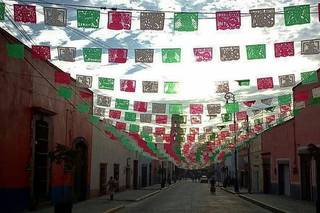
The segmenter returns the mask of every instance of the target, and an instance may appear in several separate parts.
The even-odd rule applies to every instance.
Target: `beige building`
[[[132,152],[126,149],[119,141],[108,138],[100,131],[93,127],[91,173],[90,196],[97,196],[105,194],[105,186],[110,177],[118,177],[119,190],[132,189],[136,189],[158,183],[160,183],[160,171],[161,161],[147,159],[136,152]],[[170,165],[166,161],[163,165]]]

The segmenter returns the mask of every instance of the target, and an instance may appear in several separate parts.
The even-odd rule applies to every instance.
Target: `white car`
[[[202,177],[201,175],[200,182],[201,183],[208,183],[208,179],[207,176],[203,175]]]

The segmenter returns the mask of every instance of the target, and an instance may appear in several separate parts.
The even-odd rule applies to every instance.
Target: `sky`
[[[163,31],[143,31],[139,29],[139,12],[133,12],[133,17],[131,30],[115,31],[107,29],[107,10],[101,10],[100,23],[100,29],[87,29],[77,28],[76,13],[77,5],[95,6],[99,7],[128,8],[147,10],[183,12],[206,12],[213,13],[218,11],[239,10],[243,13],[247,13],[251,9],[273,8],[277,11],[283,11],[283,7],[296,5],[311,4],[311,12],[317,12],[317,1],[296,1],[232,0],[198,0],[194,1],[186,0],[103,0],[87,1],[89,0],[67,1],[48,0],[38,4],[32,4],[37,6],[37,24],[20,24],[32,39],[32,41],[24,39],[8,20],[0,24],[4,28],[29,46],[33,44],[51,46],[52,63],[70,74],[75,78],[77,74],[93,76],[93,91],[98,94],[102,94],[116,98],[124,98],[132,101],[141,101],[165,103],[182,103],[186,106],[185,114],[189,114],[188,103],[224,103],[223,94],[215,94],[215,81],[229,81],[231,91],[235,93],[237,101],[242,101],[266,98],[289,93],[291,88],[280,89],[278,85],[278,75],[295,74],[297,82],[299,82],[301,72],[319,69],[319,55],[305,56],[300,55],[300,41],[319,38],[320,25],[317,13],[311,14],[311,24],[285,26],[283,14],[276,15],[275,26],[270,28],[251,28],[251,16],[241,17],[241,29],[216,31],[216,24],[212,14],[199,14],[198,32],[178,32],[173,30],[173,13],[166,13],[165,26]],[[76,6],[59,6],[68,8],[68,23],[66,28],[46,26],[43,21],[43,6],[55,6],[49,3],[71,4]],[[295,41],[295,57],[275,58],[273,46],[275,42],[285,42],[288,41]],[[127,48],[129,52],[129,60],[124,64],[108,64],[107,48]],[[154,63],[146,65],[134,63],[134,50],[139,48],[151,48],[155,49]],[[182,48],[181,63],[171,64],[164,64],[161,60],[161,48]],[[102,63],[84,63],[81,50],[86,47],[98,47],[103,48]],[[245,46],[252,44],[266,44],[266,59],[258,60],[247,60]],[[219,49],[223,46],[240,46],[240,60],[236,61],[221,62],[219,56]],[[56,46],[74,47],[78,48],[76,62],[64,62],[57,60]],[[213,60],[209,62],[195,62],[192,49],[197,47],[213,47]],[[148,80],[159,81],[159,93],[151,95],[142,93],[141,81]],[[273,77],[275,88],[271,90],[258,91],[256,87],[256,79],[262,77]],[[136,93],[119,92],[119,79],[137,80]],[[98,90],[98,77],[106,77],[115,78],[115,91]],[[175,81],[180,83],[178,94],[163,94],[163,85],[164,81]],[[209,120],[208,116],[203,115],[203,123],[200,127],[219,124],[220,119]],[[251,79],[251,87],[240,88],[235,80]],[[13,1],[4,0],[11,15],[13,14]],[[258,103],[253,107],[257,109],[264,106]],[[245,106],[241,106],[241,110],[246,110]]]

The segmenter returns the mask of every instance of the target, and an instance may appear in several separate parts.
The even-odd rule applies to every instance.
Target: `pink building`
[[[79,102],[79,96],[74,95],[69,102],[58,96],[55,87],[60,86],[54,82],[54,73],[60,69],[45,60],[33,59],[30,48],[24,46],[24,59],[8,58],[6,44],[22,44],[16,39],[0,28],[0,30],[0,110],[1,114],[0,131],[0,212],[19,212],[31,206],[37,206],[38,204],[59,202],[73,193],[74,200],[79,201],[88,198],[90,178],[92,127],[88,120],[87,114],[81,114],[72,106]],[[50,162],[48,155],[55,148],[57,144],[62,144],[77,151],[78,158],[72,171],[67,171],[63,166]],[[77,88],[73,79],[70,86],[76,95],[79,91],[92,92],[86,89]],[[92,98],[87,101],[92,109]]]
[[[298,115],[286,122],[273,128],[272,130],[264,132],[261,139],[262,146],[263,172],[263,184],[265,193],[272,193],[281,194],[304,200],[316,200],[317,190],[317,183],[320,183],[319,179],[320,173],[320,155],[319,150],[315,157],[312,157],[309,147],[311,146],[320,148],[320,104],[310,104],[313,97],[312,90],[316,88],[320,88],[320,81],[316,83],[308,84],[304,85],[300,83],[293,90],[294,101],[301,101],[305,103],[305,108],[301,109]],[[320,79],[320,73],[318,69],[318,79]]]

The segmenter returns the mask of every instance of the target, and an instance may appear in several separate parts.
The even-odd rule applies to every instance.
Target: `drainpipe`
[[[251,184],[251,158],[250,154],[251,146],[251,142],[249,142],[248,147],[248,154],[247,152],[248,156],[248,193],[250,194],[252,193]],[[249,122],[248,115],[246,116],[247,128],[247,133],[249,136],[249,130],[250,130],[249,126]]]

